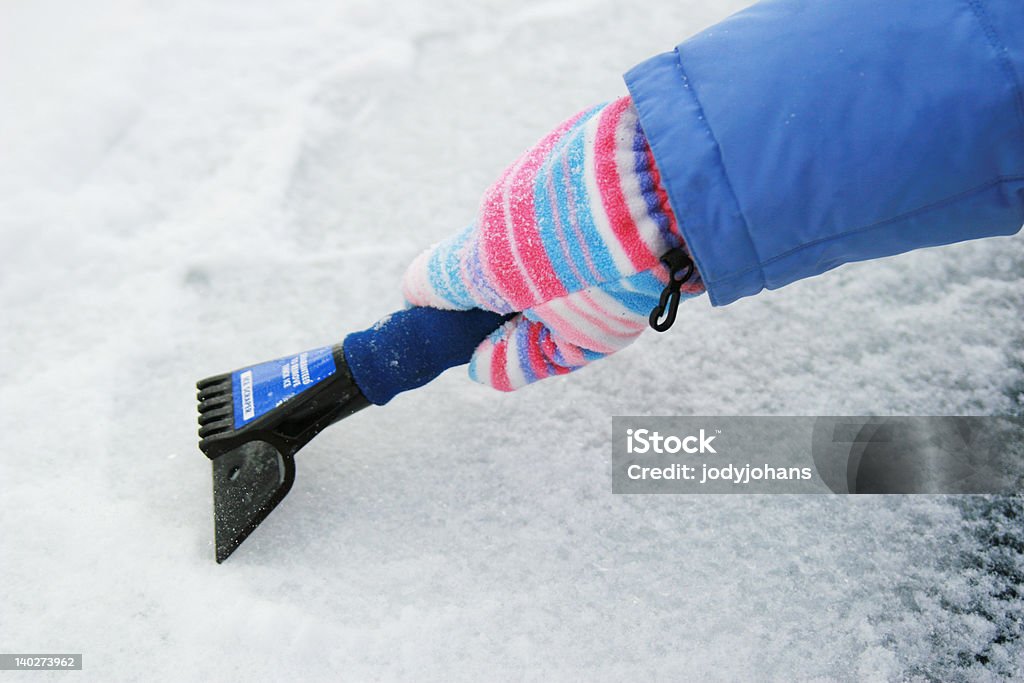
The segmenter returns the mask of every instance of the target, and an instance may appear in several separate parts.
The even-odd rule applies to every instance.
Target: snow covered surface
[[[0,421],[0,652],[82,652],[86,668],[80,673],[34,674],[38,680],[627,680],[987,680],[1024,676],[1020,498],[611,496],[610,416],[661,414],[1020,414],[1024,400],[1024,240],[1018,235],[853,266],[715,311],[704,299],[686,303],[679,322],[694,332],[647,336],[617,358],[506,397],[470,383],[462,371],[333,427],[299,455],[297,483],[290,496],[224,566],[213,564],[209,465],[195,448],[194,380],[241,365],[332,342],[401,305],[398,277],[417,250],[461,227],[501,167],[569,113],[624,93],[619,73],[744,5],[738,1],[488,0],[313,1],[17,0],[0,4]]]

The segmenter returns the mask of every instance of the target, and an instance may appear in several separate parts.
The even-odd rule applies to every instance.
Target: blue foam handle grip
[[[375,405],[384,405],[399,393],[423,386],[449,368],[468,363],[479,343],[511,317],[479,309],[452,311],[423,307],[413,307],[387,316],[368,329],[348,335],[343,342],[343,352],[353,378],[365,397]]]

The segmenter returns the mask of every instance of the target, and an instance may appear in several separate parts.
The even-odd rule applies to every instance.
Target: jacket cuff
[[[625,74],[625,81],[638,112],[641,125],[650,145],[671,205],[713,305],[725,305],[745,296],[753,295],[765,288],[765,278],[744,218],[723,165],[720,150],[694,91],[690,86],[677,52],[673,51],[648,59]]]

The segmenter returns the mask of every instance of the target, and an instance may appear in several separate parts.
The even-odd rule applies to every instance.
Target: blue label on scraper
[[[234,428],[238,429],[320,382],[335,373],[336,368],[331,347],[324,347],[256,365],[233,373],[232,384],[234,403]]]

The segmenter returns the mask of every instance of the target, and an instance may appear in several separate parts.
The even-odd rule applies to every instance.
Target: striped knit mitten
[[[470,365],[471,378],[507,392],[552,375],[565,374],[627,346],[648,326],[648,317],[670,279],[669,268],[659,260],[671,249],[688,261],[688,253],[631,100],[627,97],[580,113],[566,121],[513,163],[485,193],[475,224],[417,256],[403,278],[403,293],[409,304],[447,309],[481,308],[500,313],[518,313],[477,347]],[[680,288],[683,299],[705,291],[699,273],[693,272]]]

